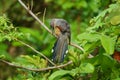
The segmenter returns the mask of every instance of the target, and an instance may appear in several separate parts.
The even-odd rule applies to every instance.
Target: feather
[[[53,62],[58,63],[59,63],[63,62],[64,58],[65,54],[66,56],[66,52],[68,49],[68,39],[67,41],[68,37],[65,35],[60,35],[60,36],[55,43],[53,49]]]

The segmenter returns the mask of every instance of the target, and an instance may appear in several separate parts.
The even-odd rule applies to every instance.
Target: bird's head
[[[52,19],[50,23],[50,25],[53,29],[55,34],[58,36],[61,34],[63,34],[67,32],[70,32],[70,26],[66,20],[62,19]]]

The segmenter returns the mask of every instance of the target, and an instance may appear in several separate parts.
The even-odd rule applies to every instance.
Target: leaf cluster
[[[120,5],[119,1],[112,4],[108,7],[109,0],[104,1],[100,0],[97,1],[93,0],[80,0],[82,1],[77,0],[69,2],[69,1],[62,0],[58,1],[54,0],[47,0],[43,1],[39,1],[45,5],[39,5],[36,7],[42,7],[46,5],[52,6],[53,8],[49,7],[48,10],[47,16],[54,17],[53,16],[65,18],[66,19],[71,23],[72,36],[72,40],[77,42],[78,44],[84,48],[84,52],[82,52],[70,47],[68,56],[65,60],[66,63],[68,60],[72,60],[73,62],[74,63],[60,70],[56,69],[43,72],[35,72],[29,71],[22,69],[17,69],[17,73],[12,77],[9,78],[11,79],[18,80],[18,79],[22,80],[26,79],[31,80],[62,80],[77,80],[81,79],[90,80],[95,80],[99,79],[104,80],[108,80],[119,79],[120,75],[120,65],[118,61],[113,58],[114,53],[118,52],[119,54],[120,50]],[[21,40],[25,41],[32,46],[34,46],[36,50],[43,52],[45,55],[49,55],[50,57],[51,53],[50,51],[52,47],[53,46],[51,46],[55,40],[51,38],[49,34],[40,28],[34,29],[37,27],[28,28],[25,27],[23,25],[17,22],[17,20],[16,19],[14,23],[17,25],[19,24],[24,27],[20,27],[18,32],[18,28],[13,27],[13,25],[8,18],[7,19],[5,15],[4,16],[0,16],[0,42],[2,42],[7,41],[5,40],[11,41],[13,46],[18,47],[22,47],[21,54],[22,52],[27,55],[16,56],[13,60],[8,59],[16,65],[23,66],[27,68],[43,68],[48,67],[47,61],[38,55],[33,55],[34,53],[33,51],[18,44],[19,43],[13,40],[16,38],[20,38],[23,34],[28,36],[23,36]],[[0,54],[0,59],[4,59],[4,57],[8,60],[7,54],[9,54],[7,51],[7,45],[3,43],[1,43],[0,46],[0,52],[4,54]],[[25,21],[24,20],[32,21],[29,25],[31,27],[31,23],[33,23],[33,19],[29,18],[26,19],[26,16],[20,16],[15,18]],[[98,14],[98,16],[94,17],[89,21],[89,18]],[[54,11],[56,13],[52,16],[51,15]],[[107,4],[107,8],[104,10],[101,9],[106,7]],[[15,5],[19,8],[21,7],[17,5]],[[83,28],[79,27],[81,26],[85,28]],[[36,23],[33,25],[36,26]],[[13,4],[14,8],[16,8]],[[82,33],[80,32],[78,31],[82,31]],[[77,34],[77,38],[76,40],[76,36]],[[83,30],[78,30],[81,29]]]

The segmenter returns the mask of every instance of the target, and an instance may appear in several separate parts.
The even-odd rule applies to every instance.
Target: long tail
[[[68,48],[68,37],[64,35],[63,35],[59,37],[55,43],[53,49],[53,62],[58,63],[59,63],[63,62],[64,58],[64,57],[68,51],[67,52]]]

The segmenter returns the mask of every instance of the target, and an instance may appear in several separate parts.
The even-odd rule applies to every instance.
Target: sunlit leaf
[[[120,15],[112,17],[110,21],[112,25],[115,25],[120,24]]]
[[[0,55],[0,59],[4,59],[5,57],[5,55]]]
[[[112,55],[114,51],[115,43],[116,39],[110,37],[105,35],[102,35],[100,39],[101,41],[101,43],[107,54]]]
[[[86,41],[91,42],[99,40],[100,35],[99,34],[89,33],[83,33],[77,36],[78,39],[83,41],[84,40],[88,40]]]
[[[88,63],[82,63],[79,68],[80,69],[80,73],[93,73],[94,71],[94,66],[92,64]]]
[[[55,72],[49,77],[49,80],[53,80],[60,79],[62,76],[70,73],[70,71],[64,70],[60,70]]]

